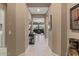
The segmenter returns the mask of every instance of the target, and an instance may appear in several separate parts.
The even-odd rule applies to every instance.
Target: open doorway
[[[7,55],[7,49],[5,43],[5,10],[6,9],[0,8],[0,55]]]
[[[29,10],[31,14],[31,22],[29,23],[30,27],[28,28],[30,29],[29,32],[30,30],[29,35],[29,45],[27,50],[26,51],[26,55],[33,55],[31,56],[36,55],[51,55],[52,53],[49,48],[48,45],[48,41],[47,43],[48,39],[47,41],[48,36],[47,38],[48,32],[47,34],[48,29],[48,25],[46,19],[47,21],[46,17],[47,11],[48,13],[49,5],[51,4],[38,3],[40,4],[30,3],[28,4],[27,4],[29,8]]]
[[[37,18],[33,17],[32,20],[32,22],[28,25],[30,25],[29,29],[30,27],[29,32],[30,30],[29,35],[30,38],[29,39],[29,44],[35,44],[36,43],[35,39],[38,35],[39,38],[39,35],[43,35],[45,38],[45,21],[44,17],[40,18],[36,17]]]

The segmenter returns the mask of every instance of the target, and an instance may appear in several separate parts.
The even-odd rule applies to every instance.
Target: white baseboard
[[[51,53],[55,55],[53,56],[60,56],[54,52]],[[50,48],[49,49],[52,51]]]
[[[48,45],[50,52],[51,50],[53,55],[54,56],[60,56],[54,52],[50,49],[50,47]]]
[[[30,47],[28,46],[25,50],[26,51],[17,56],[25,56],[25,53],[27,53],[27,49]]]

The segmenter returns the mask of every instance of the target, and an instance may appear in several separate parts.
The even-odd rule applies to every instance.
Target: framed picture
[[[79,56],[79,39],[71,38],[69,38],[69,44],[67,56]]]
[[[71,8],[70,9],[70,28],[73,30],[79,30],[79,4],[76,5]]]
[[[49,20],[49,30],[52,30],[52,15],[50,15]]]

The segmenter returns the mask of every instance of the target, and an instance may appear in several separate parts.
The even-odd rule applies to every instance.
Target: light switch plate
[[[12,33],[10,29],[9,31],[9,35],[13,34]]]

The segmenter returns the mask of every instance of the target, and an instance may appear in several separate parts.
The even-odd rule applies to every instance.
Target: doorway
[[[7,55],[7,49],[5,43],[5,10],[1,8],[0,9],[0,55]]]

